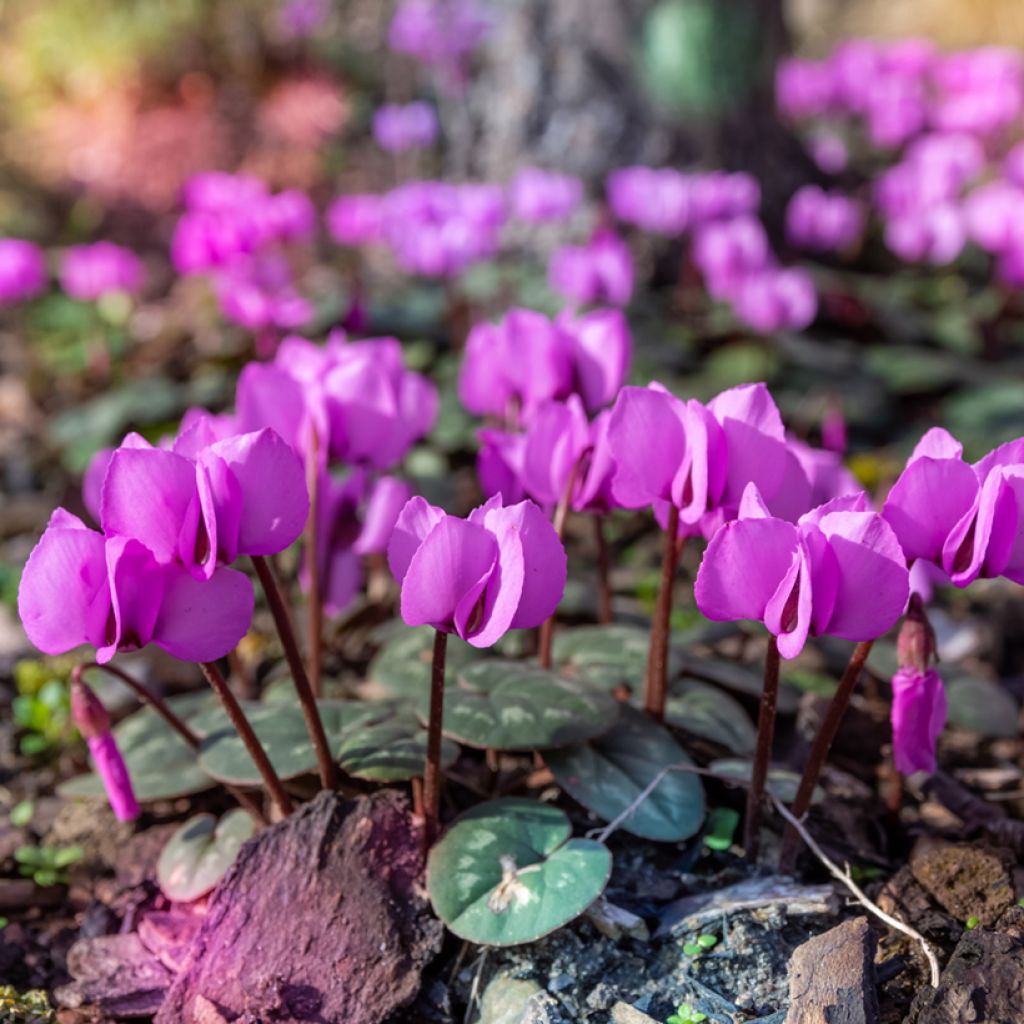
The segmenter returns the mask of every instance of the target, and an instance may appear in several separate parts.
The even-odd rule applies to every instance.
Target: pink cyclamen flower
[[[780,61],[775,74],[775,96],[778,109],[787,119],[796,120],[821,116],[829,111],[835,100],[835,87],[832,72],[827,62],[819,62],[801,58],[791,58]]]
[[[757,217],[743,216],[727,220],[713,222],[699,228],[694,237],[692,252],[693,262],[702,273],[707,290],[714,299],[723,300],[735,297],[744,281],[752,274],[766,270],[774,261],[765,229]]]
[[[759,333],[770,334],[780,330],[802,330],[813,324],[818,308],[817,294],[812,279],[801,267],[774,268],[770,267],[750,274],[740,281],[734,297],[734,310],[739,318]]]
[[[515,504],[528,496],[523,482],[526,434],[486,428],[478,432],[480,448],[477,458],[477,471],[480,485],[485,497],[500,495],[505,504]]]
[[[588,413],[592,413],[614,401],[627,376],[632,356],[632,340],[627,320],[621,311],[616,309],[597,309],[578,315],[569,310],[562,311],[557,320],[557,325],[570,340],[573,369],[573,391],[580,395]]]
[[[140,541],[158,562],[182,564],[196,579],[212,579],[220,565],[232,563],[240,555],[262,556],[277,553],[295,541],[303,530],[309,510],[305,468],[293,449],[269,428],[216,442],[193,453],[190,434],[181,435],[170,451],[141,445],[118,449],[111,457],[102,489],[101,521],[105,532],[112,537]]]
[[[401,614],[407,625],[429,625],[442,632],[455,633],[475,647],[492,647],[509,629],[538,626],[553,613],[562,597],[566,579],[566,554],[550,521],[534,503],[527,501],[505,508],[498,496],[473,511],[467,519],[454,518],[416,496],[403,508],[388,548],[390,569],[401,584]]]
[[[908,775],[920,771],[934,773],[936,769],[936,744],[947,719],[948,703],[942,679],[933,667],[923,671],[915,667],[899,668],[892,680],[893,694],[891,713],[894,763],[898,772]]]
[[[329,207],[326,214],[327,226],[332,237],[338,242],[343,245],[356,247],[380,241],[382,237],[383,213],[383,197],[373,194],[352,194],[338,197]]]
[[[905,262],[922,262],[938,265],[944,265],[955,261],[961,253],[967,241],[967,231],[964,215],[959,207],[951,203],[945,202],[889,220],[885,230],[885,240],[887,247]]]
[[[89,748],[95,769],[103,784],[111,807],[119,821],[132,821],[139,817],[140,810],[125,763],[110,729],[109,717],[103,705],[92,690],[78,678],[71,682],[70,706],[72,719]]]
[[[814,185],[808,185],[798,190],[791,198],[786,210],[786,236],[792,244],[804,249],[826,252],[837,252],[851,248],[859,239],[864,231],[865,211],[859,202],[846,196],[828,193]]]
[[[26,563],[18,593],[19,614],[29,640],[44,653],[57,656],[86,643],[96,648],[96,661],[107,663],[117,651],[133,651],[152,643],[178,659],[190,661],[210,661],[221,657],[236,646],[251,624],[254,591],[245,574],[226,568],[216,568],[207,580],[198,580],[178,563],[159,562],[140,541],[122,536],[105,536],[88,528],[76,517],[58,508]]]
[[[671,236],[681,234],[689,224],[691,179],[672,168],[655,168],[639,165],[621,168],[612,172],[607,179],[607,196],[613,214],[621,221],[649,232]]]
[[[943,428],[934,428],[923,435],[887,498],[882,512],[902,543],[908,562],[922,559],[936,564],[957,587],[965,587],[979,577],[1004,576],[1017,583],[1024,583],[1024,438],[1001,445],[973,465],[962,460],[962,446]]]
[[[718,220],[728,220],[751,217],[756,218],[761,199],[760,184],[752,175],[742,172],[713,171],[690,176],[688,183],[690,196],[689,207],[690,222],[694,225],[706,224]]]
[[[141,288],[143,280],[143,267],[141,261],[132,251],[108,242],[99,242],[94,244],[71,247],[65,254],[60,269],[60,282],[65,292],[73,298],[84,301],[94,301],[112,293],[133,294]]]
[[[583,184],[580,179],[535,167],[526,167],[519,171],[513,179],[509,187],[512,208],[516,217],[527,223],[534,224],[558,222],[567,219],[579,206],[583,197]]]
[[[420,100],[405,105],[387,104],[378,108],[373,115],[373,136],[382,149],[394,153],[427,148],[435,141],[438,131],[437,117],[433,107]]]
[[[625,306],[632,296],[634,279],[633,260],[628,247],[619,236],[606,228],[596,232],[587,245],[562,247],[554,252],[549,263],[548,279],[552,290],[580,306],[604,302],[617,306]]]
[[[835,500],[804,515],[795,524],[769,516],[754,484],[746,491],[739,519],[724,525],[709,542],[695,584],[695,599],[704,616],[716,621],[757,620],[777,638],[779,652],[786,659],[797,657],[809,636],[830,635],[859,642],[877,638],[891,628],[905,608],[909,592],[907,565],[895,533],[879,514],[869,511],[865,496]]]
[[[15,303],[36,297],[45,290],[48,276],[45,259],[39,247],[25,240],[5,238],[0,240],[0,304]]]

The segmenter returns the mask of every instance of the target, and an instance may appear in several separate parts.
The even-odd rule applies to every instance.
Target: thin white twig
[[[832,876],[842,883],[862,906],[892,928],[907,935],[919,943],[930,967],[931,984],[934,989],[939,986],[940,968],[938,960],[931,946],[921,933],[893,916],[885,912],[873,902],[853,880],[848,867],[841,869],[824,852],[799,819],[773,794],[768,795],[781,815],[795,829],[812,852],[827,869]]]

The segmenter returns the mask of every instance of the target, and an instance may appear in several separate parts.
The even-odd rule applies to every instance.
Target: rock
[[[877,897],[878,906],[885,912],[892,915],[909,924],[948,952],[952,951],[962,932],[963,923],[954,919],[934,904],[928,893],[914,876],[909,866],[904,865],[883,885]],[[916,948],[916,943],[907,939],[907,948]]]
[[[243,846],[236,861],[210,899],[208,913],[157,1016],[157,1024],[190,1024],[199,1019],[200,996],[229,1019],[266,1022],[343,1021],[347,1024],[378,1024],[417,995],[422,969],[439,948],[443,927],[431,914],[420,881],[422,865],[418,830],[413,827],[404,797],[394,791],[384,791],[349,802],[326,791],[281,822],[257,834]]]
[[[534,981],[514,978],[500,973],[489,983],[482,996],[477,1024],[559,1024],[563,1019],[556,1001]]]
[[[648,941],[650,937],[649,930],[643,918],[610,902],[604,896],[600,896],[588,909],[584,915],[596,929],[609,938],[616,940],[625,934],[640,941]]]
[[[873,966],[875,940],[865,917],[846,922],[806,942],[795,951],[790,963],[790,1006],[784,1024],[878,1024],[879,1013]]]
[[[937,990],[923,990],[916,1004],[917,1016],[912,1012],[909,1019],[919,1024],[962,1024],[966,1022],[991,1022],[997,1024],[1024,1021],[1024,941],[1010,934],[991,931],[980,927],[964,933],[942,975]]]
[[[612,1007],[611,1024],[660,1024],[655,1019],[626,1003],[618,1002]]]
[[[954,917],[962,922],[973,916],[978,918],[982,925],[989,926],[1014,902],[1013,886],[1008,872],[999,856],[973,845],[953,843],[930,837],[921,837],[911,852],[909,864],[914,876],[931,896]]]

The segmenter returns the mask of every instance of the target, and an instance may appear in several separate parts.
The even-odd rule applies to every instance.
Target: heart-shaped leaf
[[[254,833],[253,821],[248,813],[240,809],[227,813],[219,822],[212,814],[200,814],[186,821],[169,839],[158,860],[157,875],[161,890],[168,899],[179,902],[189,902],[214,889],[233,863],[241,847]]]
[[[404,628],[384,644],[369,666],[368,683],[361,691],[366,697],[374,699],[387,698],[417,697],[430,689],[434,630],[429,627],[418,627],[413,629]],[[449,636],[446,649],[446,683],[451,686],[459,669],[482,657],[484,653],[454,636]]]
[[[949,721],[975,732],[986,738],[1011,738],[1017,736],[1019,707],[1006,690],[996,682],[983,678],[964,675],[955,675],[945,679]]]
[[[215,783],[199,766],[196,752],[152,708],[144,707],[118,723],[113,732],[128,770],[136,797],[141,803],[189,795],[211,788]],[[228,718],[212,693],[178,695],[167,700],[168,706],[200,736],[226,726]],[[69,779],[57,788],[63,797],[105,798],[105,789],[98,775],[89,773]]]
[[[342,769],[349,775],[375,782],[398,782],[422,776],[425,762],[427,733],[416,716],[410,711],[398,711],[385,719],[357,724],[343,731],[335,750]],[[449,740],[443,739],[441,760],[442,767],[449,767],[458,757],[458,746]]]
[[[511,798],[487,802],[466,812],[449,827],[429,853],[426,883],[434,910],[456,936],[481,945],[508,946],[535,941],[571,921],[587,909],[606,887],[613,861],[607,847],[592,840],[570,838],[572,828],[565,814],[552,806],[531,800]]]
[[[763,678],[759,672],[730,660],[724,658],[706,657],[687,652],[681,658],[681,670],[684,675],[708,682],[759,699],[763,689]],[[784,714],[795,714],[799,703],[799,693],[784,683],[779,686],[777,706],[778,712]]]
[[[297,706],[273,705],[251,705],[245,709],[248,720],[278,775],[285,780],[315,771],[317,764],[315,751],[301,709]],[[238,785],[260,785],[262,779],[241,738],[231,725],[205,736],[200,749],[199,764],[208,775],[224,783]],[[356,701],[322,700],[317,702],[328,741],[332,749],[336,750],[346,729],[386,716],[389,710],[385,707]]]
[[[801,777],[798,773],[786,769],[771,767],[768,772],[766,787],[776,798],[787,804],[795,799]],[[749,783],[752,772],[752,762],[737,758],[724,758],[715,760],[707,767],[717,775],[735,779],[739,782]],[[812,796],[812,802],[816,803],[824,798],[824,792],[820,787],[816,787]]]
[[[695,681],[688,681],[680,687],[678,691],[668,698],[665,709],[665,720],[668,724],[691,734],[724,746],[738,754],[747,754],[753,752],[756,741],[756,730],[745,710],[737,701],[716,687]]]
[[[693,763],[668,731],[637,709],[623,704],[615,728],[597,739],[565,749],[545,753],[545,761],[559,785],[581,804],[607,821],[612,821],[636,803],[632,812],[621,824],[621,828],[636,835],[658,841],[681,841],[695,834],[701,827],[705,812],[703,787],[697,775],[684,771],[667,771],[651,792],[641,801],[641,795],[667,767],[678,764],[688,766]]]
[[[540,750],[567,746],[608,731],[616,722],[619,705],[611,696],[579,681],[564,679],[553,673],[524,664],[495,659],[468,666],[459,673],[460,685],[445,689],[443,734],[466,745],[483,749],[506,750]],[[429,693],[422,696],[418,712],[425,723],[429,713]]]

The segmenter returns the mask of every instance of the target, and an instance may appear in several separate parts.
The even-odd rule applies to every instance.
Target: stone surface
[[[626,1003],[618,1002],[612,1008],[612,1024],[660,1024],[655,1019]]]
[[[514,978],[505,974],[499,974],[490,981],[482,996],[477,1024],[559,1024],[563,1019],[556,1002],[534,981]]]
[[[956,844],[929,837],[923,837],[915,844],[910,857],[910,867],[915,878],[934,899],[955,918],[962,922],[973,916],[988,927],[1015,901],[1009,872],[1001,859],[993,853],[972,845]]]
[[[1024,1020],[1024,941],[1015,935],[977,928],[964,933],[952,957],[942,974],[938,990],[923,990],[910,1019],[919,1024],[1014,1024]]]
[[[431,913],[420,885],[421,861],[418,831],[412,827],[405,799],[395,791],[384,791],[350,802],[326,791],[285,820],[261,832],[242,847],[238,858],[211,898],[209,912],[156,1018],[158,1024],[193,1024],[205,1011],[204,999],[230,1020],[269,1022],[309,1021],[378,1024],[417,995],[422,969],[439,948],[443,928]]]
[[[70,1009],[95,1008],[106,1017],[151,1017],[161,1006],[172,976],[145,947],[136,934],[121,934],[79,940],[71,948],[68,955],[67,967],[74,980],[56,991],[58,1005]]]
[[[846,922],[806,942],[795,951],[790,963],[790,1006],[784,1024],[877,1024],[879,1015],[873,967],[875,940],[865,917]]]

